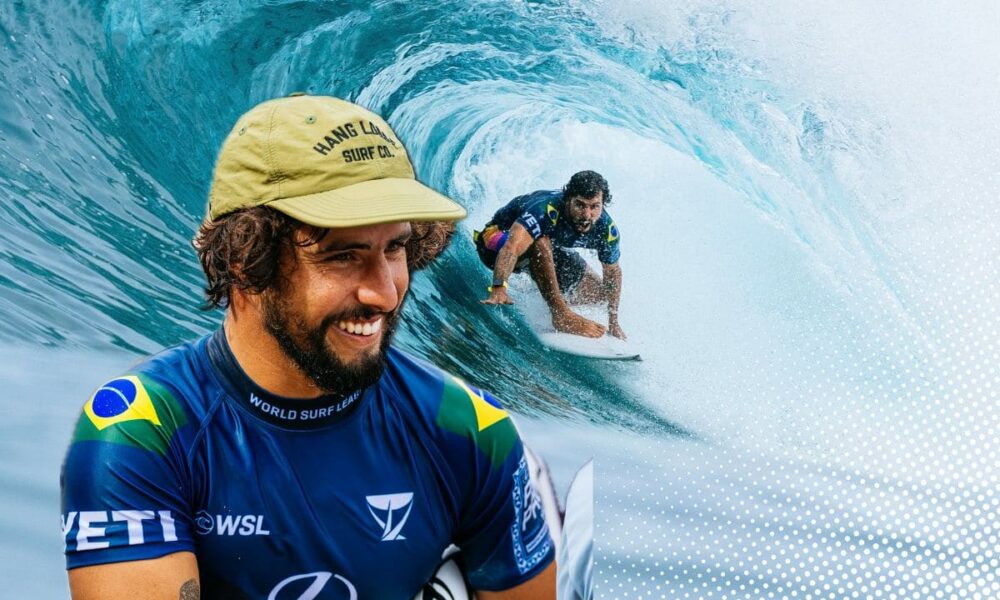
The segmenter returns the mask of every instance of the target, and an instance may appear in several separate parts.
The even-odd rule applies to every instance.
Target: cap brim
[[[341,228],[393,222],[414,221],[458,221],[468,214],[462,206],[415,180],[402,178],[384,178],[359,183],[333,190],[302,196],[278,199],[265,204],[307,224],[324,228]]]

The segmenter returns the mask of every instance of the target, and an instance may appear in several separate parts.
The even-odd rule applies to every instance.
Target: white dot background
[[[613,459],[597,463],[597,598],[1000,598],[1000,460],[998,390],[1000,386],[1000,202],[980,207],[974,218],[961,213],[898,262],[898,286],[890,301],[870,303],[879,296],[861,289],[836,309],[848,327],[810,339],[800,338],[785,353],[756,357],[737,369],[745,387],[726,401],[766,407],[757,415],[744,411],[739,428],[713,421],[733,418],[708,411],[700,422],[709,433],[698,440],[635,439]],[[904,304],[909,320],[899,320],[899,306]],[[670,407],[670,390],[664,390],[663,406]],[[995,177],[984,177],[997,190]]]
[[[703,99],[666,87],[691,103],[687,113],[665,101],[666,111],[713,148],[715,188],[667,150],[649,149],[613,179],[616,198],[648,198],[651,190],[666,190],[639,219],[620,207],[626,274],[623,309],[648,361],[615,374],[660,415],[692,432],[692,439],[623,436],[596,466],[597,598],[1000,598],[1000,112],[1000,65],[996,43],[1000,14],[995,3],[973,1],[961,12],[937,3],[688,2],[677,4],[625,0],[593,7],[595,19],[624,42],[658,46],[671,58],[694,57],[722,73]],[[724,131],[698,120],[701,110],[726,117]],[[745,207],[777,234],[769,236]],[[643,261],[625,262],[637,249]]]

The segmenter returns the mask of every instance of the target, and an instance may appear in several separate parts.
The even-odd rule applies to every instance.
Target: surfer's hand
[[[552,319],[553,327],[558,331],[587,337],[596,338],[603,336],[606,330],[604,326],[583,317],[569,310],[553,312]]]
[[[497,305],[501,304],[506,305],[513,305],[514,301],[508,295],[506,287],[497,286],[492,289],[488,298],[481,301],[482,304]]]
[[[617,321],[609,322],[608,333],[614,337],[624,340],[628,339],[620,326]]]

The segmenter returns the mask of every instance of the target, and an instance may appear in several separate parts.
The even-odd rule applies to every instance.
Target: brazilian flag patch
[[[547,204],[546,211],[547,216],[550,220],[553,225],[556,225],[559,217],[559,213],[557,209],[551,204]]]
[[[99,441],[126,445],[144,449],[164,455],[174,433],[187,422],[184,412],[173,396],[162,386],[144,375],[127,375],[108,382],[98,389],[84,406],[73,437],[73,443],[88,441]]]
[[[442,399],[436,421],[439,426],[456,434],[472,439],[478,448],[488,455],[494,469],[500,468],[517,442],[517,432],[509,416],[496,399],[484,391],[474,388],[457,378],[448,375],[445,379]]]
[[[619,232],[616,224],[612,221],[609,225],[608,229],[607,240],[608,243],[612,243],[617,241],[619,237]]]

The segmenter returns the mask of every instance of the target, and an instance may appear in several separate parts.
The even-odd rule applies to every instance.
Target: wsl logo
[[[208,535],[214,530],[215,524],[215,519],[211,514],[204,510],[200,510],[196,515],[195,520],[195,524],[196,530],[199,535]]]
[[[90,400],[85,406],[84,411],[90,421],[99,431],[116,424],[129,421],[142,420],[148,421],[158,426],[162,425],[150,397],[139,378],[135,376],[127,376],[111,381],[96,391]]]
[[[412,509],[414,493],[410,492],[381,495],[371,495],[366,497],[369,512],[381,528],[381,541],[406,540],[401,531],[409,516]]]
[[[198,534],[204,536],[214,533],[220,536],[253,536],[270,536],[270,531],[264,527],[264,515],[213,515],[203,509],[198,512],[195,517],[195,526]]]

